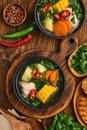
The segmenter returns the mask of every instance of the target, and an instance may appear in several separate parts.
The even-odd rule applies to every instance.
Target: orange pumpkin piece
[[[58,71],[57,70],[53,70],[52,72],[51,70],[50,78],[50,82],[53,82],[57,80],[58,75]]]
[[[64,36],[67,35],[68,31],[68,28],[65,22],[63,21],[60,21],[56,22],[53,26],[53,31],[56,35],[60,36]]]
[[[48,70],[44,76],[47,80],[49,79],[51,72],[51,70]]]
[[[69,34],[71,31],[72,30],[72,26],[70,22],[65,20],[64,22],[66,23],[68,30],[67,34]]]

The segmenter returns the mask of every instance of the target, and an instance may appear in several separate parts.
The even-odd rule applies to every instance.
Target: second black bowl
[[[33,57],[30,59],[25,59],[17,68],[14,75],[13,82],[13,87],[15,94],[20,102],[21,102],[26,106],[29,108],[38,109],[45,109],[50,107],[57,103],[58,103],[58,102],[62,96],[64,92],[65,88],[65,78],[63,73],[59,65],[54,62],[51,60],[44,57]],[[52,97],[52,101],[51,99],[50,101],[43,104],[42,102],[40,105],[36,106],[33,106],[35,105],[31,103],[26,101],[23,96],[22,94],[22,90],[20,89],[22,89],[19,84],[19,81],[21,81],[21,78],[27,66],[29,66],[38,62],[38,61],[42,61],[45,60],[52,63],[52,64],[56,65],[57,69],[59,69],[59,77],[62,79],[58,80],[57,84],[58,88],[58,89],[57,93]]]
[[[40,12],[42,8],[40,7],[40,2],[42,5],[43,3],[42,7],[45,7],[43,6],[44,4],[43,5],[44,1],[46,0],[38,0],[35,7],[35,20],[37,25],[42,32],[48,36],[54,38],[59,39],[63,39],[71,36],[77,32],[82,26],[85,18],[85,8],[83,3],[82,0],[77,0],[78,2],[81,8],[82,12],[82,17],[77,27],[72,31],[68,34],[64,36],[57,36],[56,34],[45,29],[42,23],[42,18],[39,16],[41,16],[41,12]],[[76,0],[70,0],[68,1],[73,1],[73,4]],[[50,0],[45,1],[48,2],[50,2]]]

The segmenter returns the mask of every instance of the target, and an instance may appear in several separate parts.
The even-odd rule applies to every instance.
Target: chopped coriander
[[[87,130],[87,128],[86,128],[82,126],[71,116],[67,114],[65,114],[62,112],[58,114],[54,116],[54,117],[53,121],[49,127],[46,127],[45,125],[45,130]]]
[[[71,22],[75,24],[75,17],[73,16],[71,20]]]
[[[71,61],[71,67],[77,71],[78,73],[87,75],[87,45],[82,45],[84,46],[80,47],[73,57]]]
[[[80,5],[78,0],[72,0],[74,1],[70,1],[70,6],[73,10],[75,13],[77,18],[80,20],[83,18],[83,11]]]
[[[42,103],[40,101],[39,99],[35,97],[36,98],[32,99],[28,96],[25,98],[24,98],[26,102],[32,104],[33,106],[37,106]]]

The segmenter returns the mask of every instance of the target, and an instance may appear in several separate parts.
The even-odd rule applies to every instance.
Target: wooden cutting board
[[[53,52],[49,50],[32,50],[25,53],[16,59],[13,63],[8,71],[6,79],[6,90],[7,96],[10,102],[16,110],[23,114],[23,115],[36,118],[42,118],[40,119],[47,118],[53,116],[58,113],[65,109],[66,108],[70,102],[72,98],[75,88],[75,82],[73,74],[70,71],[68,67],[67,60],[69,54],[70,54],[77,48],[78,44],[77,40],[70,38],[72,39],[67,39],[62,41],[60,45],[60,51],[58,52]],[[22,104],[17,98],[14,93],[12,83],[13,85],[13,77],[16,69],[24,59],[28,57],[32,57],[33,56],[42,56],[46,57],[59,64],[64,73],[66,82],[66,86],[63,94],[59,101],[53,106],[47,109],[43,109],[39,110],[34,109],[34,110],[27,107]]]

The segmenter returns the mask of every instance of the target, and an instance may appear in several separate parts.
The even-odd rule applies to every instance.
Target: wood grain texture
[[[7,72],[11,66],[11,65],[14,61],[14,60],[24,53],[32,49],[48,49],[52,51],[57,51],[59,50],[60,42],[62,41],[48,37],[44,34],[37,28],[35,33],[33,34],[33,38],[30,42],[26,44],[21,46],[21,47],[12,48],[6,47],[0,45],[0,104],[4,106],[6,108],[12,108],[12,106],[9,101],[6,95],[5,87],[5,83],[6,77]],[[35,3],[38,1],[36,0],[0,0],[0,34],[7,33],[11,33],[22,29],[26,27],[34,20],[34,11]],[[2,13],[5,6],[10,3],[14,3],[12,2],[18,3],[22,5],[26,8],[27,12],[27,18],[25,22],[25,23],[20,26],[16,28],[15,27],[11,27],[5,24],[4,19],[3,21]],[[86,42],[87,42],[87,0],[83,0],[84,6],[85,4],[86,13],[86,17],[84,23],[82,27],[77,33],[72,36],[73,38],[77,38],[78,40],[78,44],[79,46]],[[65,113],[68,113],[74,116],[73,105],[72,100],[69,105],[64,109]],[[3,40],[3,41],[12,42],[20,40],[20,38],[18,39],[12,39],[14,40],[6,39],[8,40],[2,39],[0,36],[0,41]],[[78,82],[83,78],[77,78],[75,77],[76,84],[78,84]],[[49,122],[49,120],[45,120],[43,121],[45,124]]]

